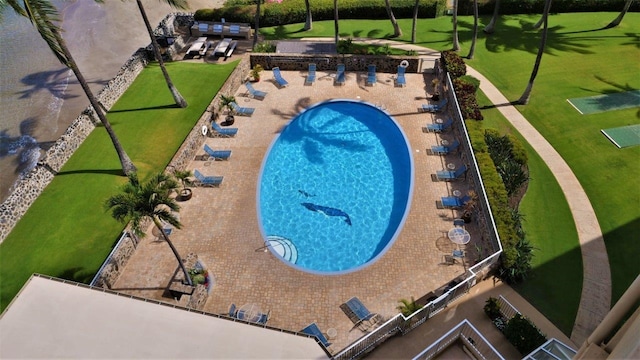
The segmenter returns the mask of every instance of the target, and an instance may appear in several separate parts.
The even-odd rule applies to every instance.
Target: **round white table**
[[[439,118],[434,121],[438,124],[442,124],[443,123],[443,119]]]
[[[461,191],[459,190],[455,190],[451,193],[456,197],[460,197],[461,195]]]
[[[448,163],[447,166],[448,169],[453,170],[456,168],[455,164],[453,163]]]
[[[454,227],[448,231],[448,236],[451,241],[457,244],[462,245],[467,244],[470,240],[470,235],[468,231],[460,227]]]
[[[252,303],[248,303],[239,308],[237,314],[237,318],[243,320],[251,322],[258,322],[263,314],[262,311],[258,305]]]
[[[447,140],[441,140],[441,145],[445,146],[449,145],[449,141]]]

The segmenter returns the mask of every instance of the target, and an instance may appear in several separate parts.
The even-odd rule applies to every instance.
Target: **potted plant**
[[[188,186],[192,184],[190,177],[194,175],[190,170],[176,170],[174,173],[174,177],[180,181],[182,185],[182,188],[179,193],[177,199],[181,201],[186,201],[192,198],[192,190],[186,186]]]
[[[229,125],[233,124],[234,120],[234,109],[231,105],[231,103],[235,103],[236,101],[235,97],[232,95],[221,95],[220,99],[219,110],[227,109],[227,115],[225,118],[225,125]]]
[[[439,96],[440,96],[438,87],[439,83],[440,82],[438,78],[435,78],[432,80],[433,92],[432,100],[437,101],[439,100]]]
[[[477,193],[473,190],[469,190],[467,194],[468,195],[468,199],[464,204],[462,208],[462,214],[461,218],[463,219],[465,223],[470,223],[472,219],[473,212],[477,203],[478,197]]]
[[[260,64],[256,64],[253,68],[250,73],[253,79],[253,82],[259,82],[260,80],[260,74],[263,70],[263,68]]]
[[[402,314],[406,317],[408,317],[422,308],[419,304],[417,304],[415,300],[412,296],[410,301],[406,299],[400,299],[399,302],[400,303],[397,307],[397,310],[401,311]]]

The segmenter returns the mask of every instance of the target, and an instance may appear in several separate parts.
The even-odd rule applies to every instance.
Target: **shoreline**
[[[25,40],[37,45],[31,59],[23,60],[16,57],[16,63],[34,62],[45,63],[44,67],[31,67],[18,75],[16,91],[3,92],[4,101],[18,103],[20,110],[15,114],[4,115],[2,130],[8,138],[9,146],[19,146],[18,151],[5,154],[0,161],[0,168],[3,175],[0,181],[0,198],[3,203],[15,189],[24,171],[32,168],[38,160],[26,161],[32,157],[42,157],[51,144],[55,143],[89,104],[89,102],[72,72],[59,63],[32,26],[21,23],[26,34]],[[98,94],[108,82],[116,76],[122,66],[139,48],[146,46],[151,42],[135,2],[106,2],[102,4],[73,0],[58,4],[63,36],[80,70],[87,80],[94,95]],[[166,4],[160,3],[145,7],[150,22],[156,26],[167,14],[178,11]],[[224,1],[190,0],[190,8],[181,11],[194,12],[198,9],[222,6]],[[27,149],[16,140],[26,132],[34,139],[27,141],[29,145],[38,144],[35,148]],[[13,56],[3,67],[12,70]],[[8,27],[3,27],[7,35],[14,30]],[[17,22],[27,21],[22,19]]]

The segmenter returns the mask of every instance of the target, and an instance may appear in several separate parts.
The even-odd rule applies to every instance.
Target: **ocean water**
[[[18,178],[35,166],[41,155],[63,134],[66,129],[89,103],[71,71],[61,65],[31,24],[24,18],[17,16],[10,9],[4,13],[0,26],[0,36],[4,40],[0,49],[0,201],[4,201]],[[99,5],[92,0],[51,1],[60,10],[65,41],[95,95],[115,75],[129,56],[139,48],[147,45],[150,41],[135,1],[121,1],[111,0]],[[142,1],[151,23],[155,26],[168,13],[175,11],[163,2],[155,0]],[[199,8],[217,6],[221,1],[191,0],[189,12]]]

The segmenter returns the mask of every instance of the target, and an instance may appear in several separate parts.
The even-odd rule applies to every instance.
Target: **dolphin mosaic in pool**
[[[309,210],[312,211],[324,214],[324,215],[329,216],[344,217],[344,221],[351,226],[352,224],[351,220],[348,214],[343,211],[339,209],[324,206],[311,203],[306,203],[300,203]]]

